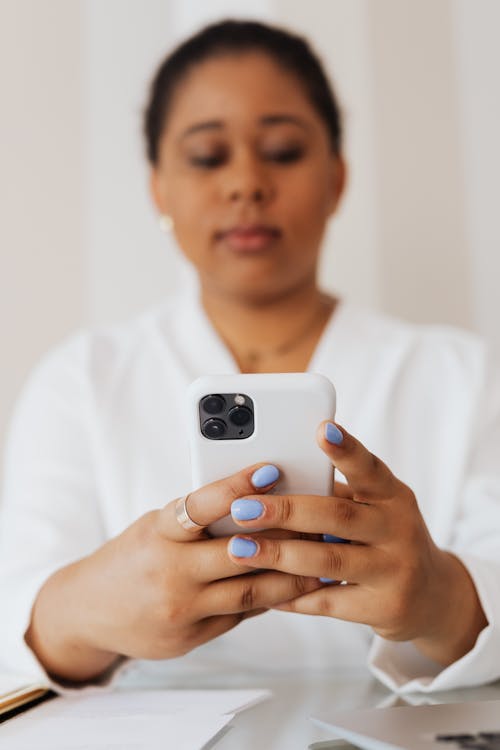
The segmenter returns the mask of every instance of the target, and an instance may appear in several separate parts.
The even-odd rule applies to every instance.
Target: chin
[[[271,303],[286,296],[300,285],[301,280],[293,279],[283,279],[282,274],[275,273],[270,276],[269,274],[264,277],[257,278],[235,279],[229,283],[225,278],[224,283],[217,283],[218,290],[226,297],[232,297],[248,305],[256,306],[260,306]]]

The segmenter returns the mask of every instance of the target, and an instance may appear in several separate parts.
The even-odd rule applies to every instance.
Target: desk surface
[[[346,709],[463,701],[500,700],[500,682],[487,686],[433,694],[414,694],[403,697],[391,693],[366,670],[319,672],[310,671],[281,673],[259,671],[216,675],[207,673],[204,677],[189,675],[165,685],[165,676],[153,669],[147,674],[131,665],[131,669],[117,689],[124,690],[181,688],[196,689],[213,689],[266,688],[273,694],[269,699],[235,716],[225,733],[207,747],[212,750],[306,750],[311,747],[317,750],[328,747],[346,750],[352,746],[340,741],[335,742],[329,734],[314,725],[307,717],[331,708]]]
[[[197,677],[196,682],[188,678],[175,684],[176,688],[268,688],[274,695],[268,700],[235,716],[226,734],[210,747],[216,750],[307,750],[312,744],[332,739],[330,735],[314,725],[307,717],[326,707],[347,708],[400,705],[500,699],[500,683],[479,688],[473,688],[428,695],[416,694],[402,698],[391,693],[370,675],[367,670],[335,673],[333,669],[330,674],[311,672],[280,674],[258,672],[242,674]],[[128,687],[136,689],[144,686],[131,676]],[[339,742],[331,746],[346,749],[352,746]],[[156,685],[148,681],[147,687],[166,687],[160,684]]]

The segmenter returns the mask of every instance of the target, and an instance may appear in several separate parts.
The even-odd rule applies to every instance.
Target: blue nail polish
[[[257,488],[263,488],[275,482],[279,478],[280,474],[279,469],[273,465],[264,465],[255,471],[251,478],[252,485]]]
[[[323,534],[323,540],[324,542],[333,543],[345,543],[343,544],[349,543],[349,540],[347,540],[343,538],[329,534]]]
[[[243,558],[248,558],[254,556],[257,551],[257,544],[251,540],[238,537],[234,537],[230,542],[229,548],[231,553],[236,557]]]
[[[337,445],[341,445],[343,441],[343,434],[335,424],[328,422],[325,427],[325,436],[326,440],[332,444]]]
[[[263,514],[264,508],[263,504],[259,501],[254,499],[238,499],[233,502],[231,506],[231,514],[235,519],[244,521],[257,519]]]

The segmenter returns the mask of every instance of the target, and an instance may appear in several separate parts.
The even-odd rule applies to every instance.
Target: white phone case
[[[285,373],[281,374],[247,374],[203,376],[192,383],[188,390],[189,434],[193,489],[226,477],[256,462],[274,463],[281,470],[281,477],[275,490],[277,494],[306,494],[331,495],[333,488],[333,469],[330,461],[317,444],[315,435],[320,421],[334,418],[336,403],[335,389],[330,381],[322,375],[309,373]],[[254,407],[254,433],[246,439],[210,439],[201,434],[199,404],[206,395],[230,393],[242,394],[252,398]],[[242,531],[228,516],[211,525],[208,530],[215,536],[224,536]]]

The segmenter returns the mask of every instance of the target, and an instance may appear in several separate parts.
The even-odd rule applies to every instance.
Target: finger
[[[255,570],[252,565],[246,568],[230,559],[227,554],[227,538],[217,538],[204,540],[194,544],[186,545],[179,551],[181,562],[184,570],[188,571],[194,581],[204,584],[236,576],[240,576],[244,573]],[[298,538],[300,534],[281,530],[269,530],[265,532],[255,532],[251,536],[257,538],[265,533],[270,538],[278,539],[293,538]]]
[[[231,503],[234,499],[246,493],[258,491],[266,492],[276,485],[279,478],[279,469],[273,465],[260,463],[249,467],[226,478],[212,483],[194,491],[187,496],[186,509],[190,517],[195,523],[206,526],[229,514]],[[176,499],[163,508],[158,514],[158,527],[161,534],[170,540],[177,541],[193,541],[207,536],[204,529],[189,531],[182,527],[176,517]]]
[[[342,482],[336,480],[334,483],[334,488],[333,495],[337,497],[349,498],[352,499],[353,495],[352,489],[346,484]]]
[[[400,483],[384,462],[371,453],[356,439],[346,431],[331,422],[322,422],[318,429],[317,438],[318,443],[322,449],[329,457],[334,465],[345,476],[355,499],[359,497],[370,500],[385,499],[395,495]]]
[[[312,534],[328,534],[364,543],[376,543],[384,534],[385,523],[379,507],[343,497],[328,497],[308,495],[273,495],[254,496],[236,499],[231,506],[232,519],[243,528],[254,526],[256,522],[264,527],[285,529]]]
[[[328,585],[282,604],[276,606],[272,609],[303,614],[332,617],[336,619],[360,623],[376,627],[380,619],[380,607],[378,597],[370,596],[365,587],[354,584],[334,586]]]
[[[218,581],[205,588],[202,594],[198,596],[196,605],[200,612],[222,614],[233,614],[263,608],[267,608],[299,596],[319,588],[321,584],[317,578],[287,575],[279,572],[266,572],[251,576],[240,576],[227,581]]]
[[[300,540],[277,540],[262,538],[258,540],[248,537],[232,537],[228,544],[228,556],[236,562],[240,560],[246,567],[250,566],[270,570],[277,570],[294,575],[345,581],[350,583],[369,582],[380,576],[381,558],[382,553],[374,548],[363,545],[330,544]]]

